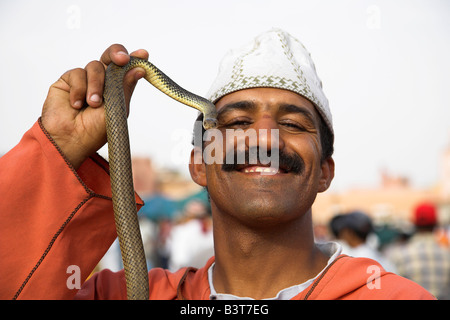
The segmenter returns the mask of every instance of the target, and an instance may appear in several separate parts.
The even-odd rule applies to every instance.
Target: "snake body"
[[[154,86],[172,98],[203,113],[203,125],[206,130],[217,126],[217,113],[215,107],[211,102],[184,89],[179,86],[161,71],[148,61],[131,57],[130,62],[121,68],[113,63],[109,65],[106,72],[104,98],[105,104],[106,124],[113,208],[116,226],[125,273],[128,300],[145,300],[149,298],[148,273],[143,244],[139,228],[133,183],[127,117],[128,113],[125,103],[125,98],[123,90],[123,80],[127,71],[137,67],[143,68],[146,73],[144,78]]]

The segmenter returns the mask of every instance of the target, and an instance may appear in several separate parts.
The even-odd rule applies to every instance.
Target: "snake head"
[[[205,129],[206,130],[216,128],[218,126],[218,122],[216,118],[205,118],[203,121],[203,126]]]

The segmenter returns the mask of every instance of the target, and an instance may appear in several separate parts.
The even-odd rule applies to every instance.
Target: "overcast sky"
[[[336,175],[332,189],[339,190],[355,186],[375,186],[379,181],[379,172],[383,168],[394,174],[408,176],[416,187],[429,187],[437,182],[440,156],[450,143],[450,18],[450,2],[445,0],[348,1],[326,0],[314,1],[284,0],[239,0],[217,1],[208,0],[134,1],[52,1],[0,0],[0,62],[0,155],[12,148],[39,117],[49,86],[67,70],[84,66],[90,61],[98,58],[111,43],[123,43],[130,51],[145,47],[150,53],[150,60],[183,87],[204,96],[217,73],[219,62],[227,51],[251,41],[255,36],[274,27],[284,29],[300,40],[310,51],[333,113],[336,138],[335,149]],[[142,80],[135,91],[129,123],[133,154],[151,156],[157,164],[179,169],[187,174],[191,128],[197,112],[171,100]],[[106,146],[100,152],[106,156]]]

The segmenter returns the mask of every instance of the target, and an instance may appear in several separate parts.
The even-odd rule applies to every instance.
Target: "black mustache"
[[[268,164],[267,161],[270,157],[270,160],[273,152],[278,152],[278,167],[284,171],[296,174],[302,174],[304,170],[305,166],[304,161],[300,155],[293,153],[288,153],[282,150],[276,149],[266,150],[266,152],[261,154],[268,156],[261,159],[260,156],[259,147],[253,147],[242,152],[244,156],[246,162],[242,163],[242,159],[239,159],[241,163],[238,163],[238,152],[232,150],[227,153],[222,166],[222,170],[228,172],[239,170],[244,166],[255,164],[253,165],[262,164]],[[231,158],[234,160],[230,163],[225,159],[229,159]],[[233,156],[230,154],[233,153]]]

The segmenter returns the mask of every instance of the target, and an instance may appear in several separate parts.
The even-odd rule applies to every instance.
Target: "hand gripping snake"
[[[151,63],[131,56],[129,63],[122,67],[116,65],[112,63],[107,68],[104,94],[109,161],[113,208],[116,226],[125,273],[128,300],[147,300],[149,296],[149,286],[147,265],[138,221],[132,173],[127,117],[128,112],[126,106],[123,85],[123,80],[127,71],[137,67],[143,68],[146,72],[145,79],[158,89],[174,99],[186,105],[197,109],[203,113],[203,125],[206,130],[217,126],[217,113],[215,107],[211,102],[184,89],[179,86]]]

